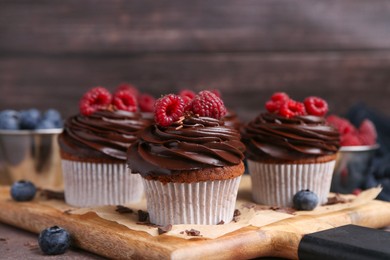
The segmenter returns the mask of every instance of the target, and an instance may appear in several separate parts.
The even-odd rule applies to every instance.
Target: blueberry
[[[17,130],[19,127],[19,114],[17,111],[11,110],[5,110],[1,112],[0,113],[0,129],[9,130]]]
[[[39,245],[40,248],[43,253],[49,255],[56,255],[63,254],[70,246],[71,242],[71,238],[69,232],[62,228],[57,226],[53,226],[51,227],[43,230],[39,235],[38,241]]]
[[[61,115],[57,110],[53,109],[49,109],[44,113],[43,118],[44,122],[45,121],[47,120],[53,122],[53,124],[56,126],[53,128],[62,128],[63,126]]]
[[[38,124],[36,128],[37,129],[48,129],[59,128],[54,124],[56,123],[47,119],[43,119],[45,120],[41,120]]]
[[[295,209],[300,210],[312,210],[317,206],[318,202],[318,196],[313,192],[307,189],[308,190],[302,190],[296,193],[293,198],[293,204]]]
[[[35,185],[31,182],[29,181],[21,180],[14,183],[13,184],[11,188],[11,197],[16,201],[29,201],[33,199],[36,193],[36,189]]]
[[[40,112],[36,109],[28,109],[30,110],[25,110],[20,112],[20,128],[23,129],[27,129],[31,130],[36,128],[40,120],[41,116]]]

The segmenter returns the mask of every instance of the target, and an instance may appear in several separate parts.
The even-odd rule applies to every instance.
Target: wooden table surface
[[[37,240],[39,235],[5,224],[0,222],[0,253],[1,259],[42,259],[43,255],[39,248]],[[66,254],[55,256],[46,256],[52,259],[75,259],[79,260],[94,259],[106,259],[102,257],[76,248],[72,248],[65,253]]]

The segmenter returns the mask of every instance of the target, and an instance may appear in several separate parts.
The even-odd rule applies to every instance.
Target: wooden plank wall
[[[383,0],[303,0],[299,1],[283,0],[211,0],[207,1],[101,0],[0,0],[0,109],[36,107],[42,109],[53,107],[59,109],[67,116],[77,112],[78,100],[88,88],[101,84],[112,90],[119,83],[124,81],[131,82],[143,90],[157,96],[163,93],[175,92],[183,88],[198,90],[205,88],[219,88],[228,107],[237,111],[244,121],[254,116],[261,110],[266,99],[275,91],[286,91],[298,100],[310,95],[320,95],[328,100],[333,112],[343,114],[355,102],[362,102],[390,116],[390,2]]]

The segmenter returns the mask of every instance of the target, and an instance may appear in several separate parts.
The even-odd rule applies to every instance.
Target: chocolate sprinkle
[[[158,227],[158,234],[160,235],[168,232],[172,230],[172,226],[173,225],[169,224],[163,227]]]
[[[48,200],[53,200],[51,199],[58,200],[65,200],[64,192],[60,192],[46,189],[42,189],[40,193],[40,195]]]
[[[193,229],[189,230],[185,230],[186,234],[189,236],[200,236],[200,231]]]
[[[143,222],[145,222],[149,221],[149,213],[145,211],[141,210],[138,210],[138,221]]]
[[[332,205],[340,203],[347,203],[353,201],[353,199],[346,199],[342,197],[339,193],[336,193],[334,197],[330,197],[325,205]]]
[[[233,216],[233,220],[234,222],[238,222],[239,218],[239,217],[241,214],[241,212],[237,209],[235,209]]]
[[[116,211],[121,214],[129,213],[133,213],[134,211],[130,208],[120,205],[117,205],[115,211]]]

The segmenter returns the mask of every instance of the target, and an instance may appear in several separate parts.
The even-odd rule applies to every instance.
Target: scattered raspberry
[[[270,113],[277,113],[280,109],[283,104],[289,100],[289,96],[286,93],[282,92],[277,92],[272,95],[270,100],[266,102],[265,107]]]
[[[124,90],[120,90],[122,91],[117,91],[114,95],[112,101],[112,105],[114,105],[118,110],[122,110],[130,112],[136,112],[138,108],[137,100],[135,96],[130,91]]]
[[[377,135],[376,129],[374,124],[373,124],[371,120],[367,119],[365,119],[360,125],[358,130],[359,134],[359,138],[361,141],[363,145],[372,145],[376,143]]]
[[[156,101],[154,97],[148,94],[141,94],[138,98],[138,102],[140,110],[143,112],[153,112],[154,110],[154,105]]]
[[[86,92],[80,101],[79,106],[79,107],[81,114],[86,115],[86,116],[91,114],[98,110],[102,110],[107,109],[107,108],[111,103],[111,99],[112,99],[111,95],[109,91],[103,87],[96,87]]]
[[[355,127],[347,120],[343,118],[339,117],[335,115],[329,115],[326,119],[328,123],[338,129],[338,130],[341,136],[342,135],[351,133],[355,134],[357,131]]]
[[[328,105],[326,101],[318,97],[310,96],[312,97],[307,97],[304,101],[305,108],[307,112],[309,115],[320,116],[324,116],[328,111]]]
[[[115,91],[115,93],[121,91],[126,90],[124,91],[129,91],[131,93],[137,98],[140,94],[138,90],[134,85],[127,83],[122,83],[118,85]]]
[[[193,99],[194,99],[196,95],[193,91],[189,90],[183,90],[179,92],[179,95],[183,100],[185,104],[185,111],[187,111],[191,109],[191,103]]]
[[[306,114],[305,107],[303,103],[295,101],[290,99],[281,106],[278,113],[280,113],[278,114],[287,118],[290,118],[295,116],[304,115]]]
[[[184,104],[183,100],[180,96],[172,94],[168,94],[157,100],[155,104],[155,120],[158,125],[163,126],[168,126],[179,119],[184,113]]]
[[[357,188],[353,190],[352,193],[353,194],[357,196],[358,195],[363,191],[359,188]]]
[[[356,134],[352,133],[347,133],[349,134],[342,135],[340,138],[340,145],[343,146],[357,146],[362,145],[362,144],[360,140]]]
[[[227,111],[222,100],[213,93],[210,91],[205,90],[200,92],[199,93],[193,100],[192,103],[192,111],[200,116],[211,117],[217,119],[219,119],[226,115]]]

